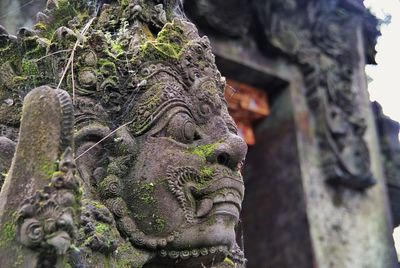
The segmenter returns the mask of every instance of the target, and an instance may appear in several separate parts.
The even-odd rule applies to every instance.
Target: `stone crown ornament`
[[[244,195],[244,184],[240,171],[248,148],[237,133],[237,127],[228,113],[224,95],[225,80],[218,71],[207,37],[200,37],[196,27],[182,15],[180,1],[137,0],[105,1],[82,1],[48,0],[47,9],[37,15],[38,21],[33,30],[21,29],[15,38],[0,27],[0,122],[1,134],[8,145],[18,142],[13,164],[10,169],[0,196],[0,204],[6,208],[0,218],[0,226],[16,226],[16,230],[5,235],[1,231],[0,258],[9,259],[10,268],[18,261],[32,267],[163,267],[245,267],[245,257],[236,242],[235,229],[237,225]],[[55,143],[42,153],[22,138],[45,130],[49,129],[45,140]],[[30,160],[34,170],[16,171],[17,164],[27,161],[27,155],[35,155]],[[50,119],[42,120],[47,102],[54,106]],[[66,107],[58,96],[68,94],[60,89],[66,90],[72,97]],[[27,195],[14,200],[11,193],[18,189]],[[73,140],[70,115],[74,106]],[[50,159],[45,173],[41,159]],[[28,237],[21,231],[27,229],[33,233]],[[18,177],[21,184],[15,186],[14,177]],[[32,178],[30,187],[24,178]],[[53,178],[50,186],[46,186],[48,178]]]

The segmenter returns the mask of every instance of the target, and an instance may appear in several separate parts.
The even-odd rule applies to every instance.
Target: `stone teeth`
[[[217,194],[214,199],[214,202],[217,203],[225,202],[226,200],[225,196],[222,194]]]
[[[180,256],[179,252],[175,251],[170,251],[168,254],[169,257],[173,259],[175,259],[179,258],[179,254]]]
[[[172,259],[180,259],[184,260],[188,259],[192,257],[196,258],[200,256],[205,256],[209,254],[214,254],[218,252],[221,253],[227,253],[228,251],[228,247],[226,246],[220,245],[222,246],[214,246],[209,248],[193,249],[191,250],[175,251],[160,250],[158,254],[162,257],[168,257]]]
[[[208,254],[208,249],[207,248],[203,248],[200,250],[200,254],[203,256],[209,255]]]
[[[157,242],[158,246],[163,247],[165,247],[167,244],[167,240],[165,239],[159,239]]]
[[[160,256],[162,257],[166,257],[168,254],[169,253],[165,250],[161,250],[160,252]]]
[[[188,250],[184,251],[180,253],[180,257],[183,259],[187,259],[190,258],[191,254],[190,255],[190,251],[186,251]]]
[[[191,251],[191,254],[192,256],[197,258],[197,256],[198,258],[200,254],[199,250],[195,249]]]
[[[208,198],[201,200],[199,206],[197,210],[196,216],[199,217],[203,217],[211,212],[213,205],[213,200],[212,200]]]

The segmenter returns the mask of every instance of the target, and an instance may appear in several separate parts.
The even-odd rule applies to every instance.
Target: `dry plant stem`
[[[239,91],[228,84],[226,84],[227,87],[231,89],[233,93],[232,93],[230,97],[232,97]]]
[[[62,76],[58,84],[57,89],[60,89],[62,83],[69,69],[70,68],[71,68],[72,90],[72,94],[73,104],[75,104],[75,84],[73,66],[75,52],[77,48],[81,41],[93,22],[96,18],[97,17],[92,17],[85,26],[80,33],[80,36],[78,36],[77,40],[73,48],[70,56]]]
[[[133,120],[122,125],[116,129],[111,132],[99,141],[90,147],[85,151],[75,158],[75,162],[76,161],[84,155],[90,151],[98,145],[104,141],[117,132],[117,131],[130,124],[133,123]]]
[[[68,49],[66,50],[60,50],[53,53],[48,54],[40,58],[36,59],[35,58],[35,62],[38,62],[48,57],[62,53],[67,52],[73,51],[71,50],[73,49]]]

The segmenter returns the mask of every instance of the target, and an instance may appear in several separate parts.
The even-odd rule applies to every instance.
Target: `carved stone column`
[[[45,247],[46,243],[51,248],[51,244],[58,250],[64,251],[73,242],[66,232],[61,231],[61,222],[66,225],[77,223],[72,214],[63,209],[62,200],[68,202],[68,206],[76,205],[77,199],[67,192],[55,189],[62,188],[61,181],[63,177],[62,163],[60,163],[60,173],[54,178],[57,168],[57,160],[61,160],[61,154],[68,146],[72,146],[72,135],[73,117],[72,102],[66,92],[48,87],[40,87],[30,92],[25,98],[22,116],[19,138],[12,164],[4,183],[0,196],[0,257],[3,267],[40,267],[44,265],[55,265],[62,268],[62,253],[59,260],[56,254],[52,257]],[[54,261],[44,262],[47,258],[39,255],[50,255],[46,257]]]

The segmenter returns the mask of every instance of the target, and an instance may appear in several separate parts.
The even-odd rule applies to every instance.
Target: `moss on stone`
[[[41,165],[40,166],[40,170],[41,172],[45,177],[50,179],[53,175],[56,170],[57,167],[56,163],[54,163],[47,161],[42,161]]]
[[[46,30],[41,33],[45,38],[51,39],[56,29],[60,28],[59,27],[67,25],[67,22],[78,15],[78,14],[70,0],[59,0],[53,14],[54,18],[50,24],[46,25]]]
[[[112,76],[117,74],[117,69],[115,63],[114,63],[111,61],[104,59],[100,59],[99,62],[100,71],[103,75],[108,76]]]
[[[235,265],[235,263],[228,257],[227,256],[224,260],[224,264],[225,263],[229,265],[234,267]]]
[[[153,183],[142,183],[140,184],[139,193],[139,199],[145,203],[148,204],[152,204],[156,203],[156,199],[154,198],[155,186]]]
[[[117,268],[130,268],[132,267],[137,268],[141,268],[141,266],[135,266],[133,265],[137,263],[140,256],[139,255],[129,242],[124,242],[123,244],[118,247],[116,252],[118,257],[115,266]]]
[[[97,201],[91,200],[90,199],[90,204],[99,209],[106,209],[105,205],[104,205],[101,203]]]
[[[13,268],[18,268],[22,266],[24,262],[24,256],[21,251],[21,249],[19,246],[16,250],[17,254],[17,258],[14,264],[13,263]]]
[[[36,76],[40,74],[39,69],[37,63],[31,60],[23,59],[22,64],[22,71],[24,75],[31,76]]]
[[[212,155],[220,143],[218,141],[217,143],[202,145],[196,147],[190,152],[194,155],[196,155],[204,159],[204,161],[208,157]]]
[[[206,167],[201,168],[200,173],[202,177],[212,177],[213,173],[214,175],[215,169],[212,167],[204,166]]]
[[[109,225],[108,225],[104,223],[98,223],[95,225],[95,229],[96,233],[103,235],[108,233],[109,231],[110,233],[110,229]]]
[[[164,231],[166,223],[166,221],[160,217],[157,217],[153,222],[152,226],[153,226],[154,231],[159,233]]]
[[[0,230],[0,247],[3,247],[8,245],[16,236],[16,226],[14,221],[12,220],[8,222],[4,223]]]
[[[163,28],[158,34],[156,40],[149,40],[140,47],[140,51],[143,58],[147,60],[168,60],[179,59],[184,47],[188,41],[184,34],[183,30],[180,26],[175,23],[167,23]]]

